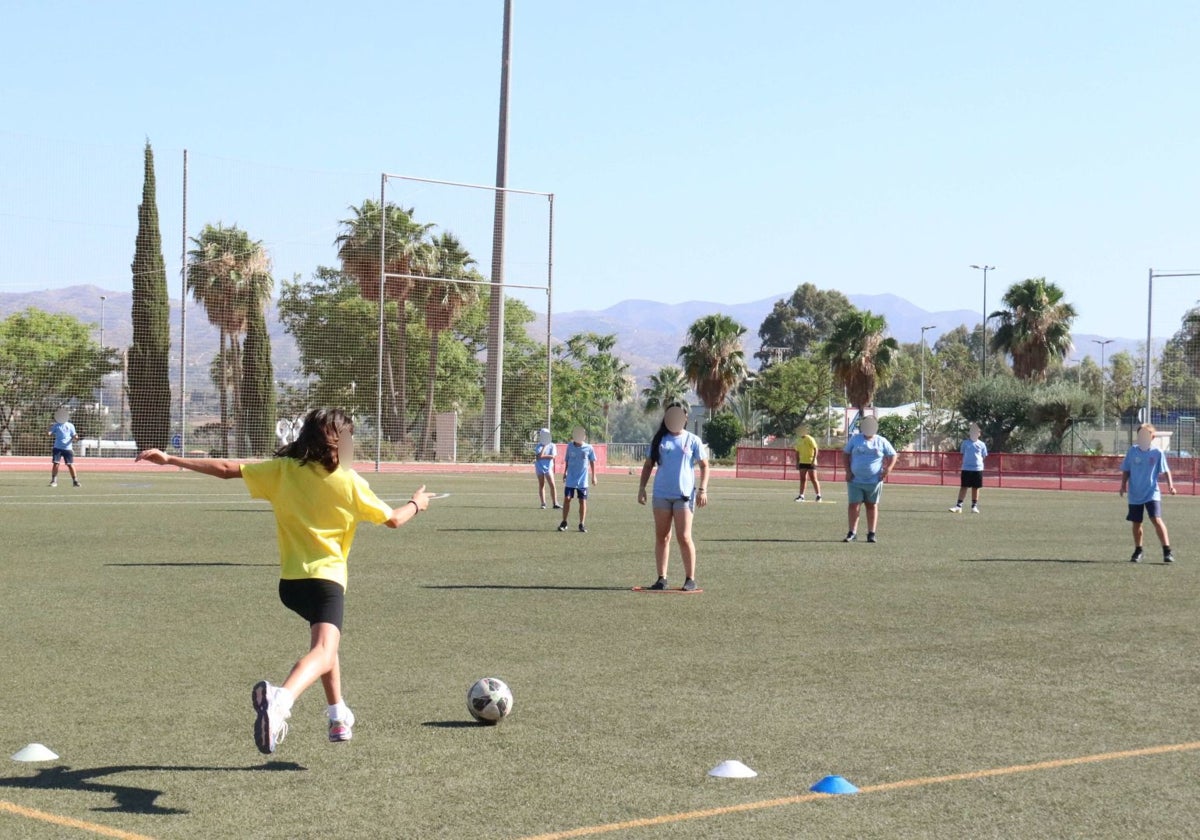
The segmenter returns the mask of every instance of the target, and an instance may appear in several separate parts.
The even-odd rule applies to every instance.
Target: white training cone
[[[31,743],[11,756],[12,760],[22,762],[33,762],[48,761],[58,759],[58,755],[45,746],[39,743]]]
[[[723,778],[750,778],[758,776],[757,772],[753,770],[743,763],[736,760],[725,760],[709,771],[708,775]]]

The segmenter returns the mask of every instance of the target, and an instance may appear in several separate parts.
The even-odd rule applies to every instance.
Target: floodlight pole
[[[187,338],[186,327],[187,295],[187,216],[188,202],[187,198],[188,178],[188,152],[184,148],[183,153],[181,249],[181,265],[180,269],[181,287],[180,314],[180,404],[179,455],[186,454],[187,436],[186,369]]]
[[[1105,364],[1106,366],[1105,356],[1106,346],[1115,341],[1112,339],[1092,339],[1092,343],[1096,343],[1100,346],[1101,358],[1101,432],[1105,431],[1105,409],[1106,401]]]
[[[925,368],[926,364],[925,353],[925,333],[929,330],[936,328],[936,325],[920,327],[920,340],[921,363],[920,376],[920,396],[921,410],[919,444],[921,451],[926,451],[925,384]]]
[[[1152,313],[1153,285],[1155,277],[1200,277],[1200,271],[1157,271],[1150,267],[1148,271],[1147,320],[1146,344],[1144,368],[1145,384],[1145,394],[1144,417],[1141,422],[1150,423],[1152,402],[1151,397],[1152,388],[1151,377],[1152,332]]]
[[[103,375],[100,377],[99,398],[99,419],[97,445],[97,455],[102,457],[103,453],[101,444],[104,436],[104,384]],[[107,299],[107,295],[100,295],[100,344],[102,353],[105,347],[105,303]]]
[[[978,270],[981,270],[983,274],[983,301],[981,331],[981,376],[986,377],[987,343],[987,330],[986,326],[987,316],[987,272],[995,269],[995,266],[971,264],[970,268]]]
[[[497,453],[502,449],[500,431],[502,419],[504,332],[504,259],[506,216],[506,200],[509,93],[509,76],[511,61],[512,0],[504,0],[504,10],[497,149],[496,182],[491,277],[492,286],[489,310],[489,325],[485,395],[483,450]]]

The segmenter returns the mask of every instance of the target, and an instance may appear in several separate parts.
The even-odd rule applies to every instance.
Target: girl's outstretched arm
[[[409,501],[394,509],[391,516],[384,524],[391,528],[397,528],[409,521],[421,512],[427,509],[433,494],[427,492],[423,484],[419,489],[415,491]]]
[[[135,461],[146,461],[159,465],[174,466],[218,478],[225,479],[241,478],[241,470],[239,462],[229,460],[202,458],[186,458],[170,455],[157,449],[149,449],[138,454]]]

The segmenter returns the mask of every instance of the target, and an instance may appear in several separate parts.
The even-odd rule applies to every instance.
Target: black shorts
[[[322,579],[281,579],[279,583],[279,597],[283,604],[313,625],[317,623],[329,623],[341,630],[343,625],[345,600],[343,587],[338,583]]]
[[[960,486],[963,488],[970,488],[977,489],[983,487],[983,470],[962,470],[960,473]]]

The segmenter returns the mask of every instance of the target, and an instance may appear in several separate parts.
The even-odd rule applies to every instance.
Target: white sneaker
[[[254,726],[254,739],[259,751],[270,755],[285,738],[288,730],[287,720],[290,716],[290,710],[283,710],[276,700],[281,688],[272,686],[267,681],[263,680],[255,684],[252,690],[252,703],[256,713],[256,720]]]
[[[329,741],[335,743],[348,741],[352,739],[352,728],[355,722],[355,717],[352,711],[347,710],[348,712],[344,719],[329,719],[328,732]]]
[[[57,487],[57,482],[56,480],[52,480],[49,485],[51,488]]]
[[[979,507],[976,505],[972,505],[971,510],[972,513],[976,514],[980,513]]]
[[[948,509],[949,512],[954,513],[961,513],[962,509],[961,505],[957,505]]]

